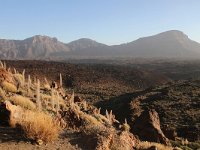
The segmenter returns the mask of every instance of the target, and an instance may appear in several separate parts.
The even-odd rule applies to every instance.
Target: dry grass
[[[1,83],[2,88],[6,91],[9,92],[11,92],[16,93],[17,91],[17,90],[16,86],[8,82],[4,81]]]
[[[153,146],[157,147],[158,150],[173,150],[173,148],[168,146],[163,145],[158,143],[150,142],[144,141],[146,142],[139,142],[139,143],[136,147],[136,149],[143,150],[145,150]]]
[[[24,97],[20,95],[17,95],[13,96],[9,99],[16,105],[18,105],[24,108],[32,110],[35,110],[36,108],[35,104],[28,98],[26,97]]]
[[[22,128],[25,132],[25,133],[28,138],[36,141],[41,140],[44,142],[51,142],[57,139],[59,135],[60,127],[54,122],[52,117],[50,115],[46,114],[43,112],[38,112],[27,111],[21,121],[20,124]]]

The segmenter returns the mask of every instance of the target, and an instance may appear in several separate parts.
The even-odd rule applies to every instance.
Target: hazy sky
[[[152,35],[161,32],[174,29],[183,31],[192,39],[200,42],[200,0],[0,0],[0,38],[17,39],[23,39],[31,36],[40,34],[58,38],[60,41],[67,42],[81,38],[90,38],[102,43],[111,44],[117,44],[132,41],[140,37]]]

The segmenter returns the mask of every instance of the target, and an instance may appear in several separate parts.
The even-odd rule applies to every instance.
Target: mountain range
[[[100,57],[130,57],[137,58],[135,57],[146,58],[200,58],[200,43],[194,41],[188,38],[189,37],[182,32],[177,30],[171,30],[169,31],[163,32],[155,35],[141,38],[131,42],[118,45],[109,46],[105,44],[99,43],[93,40],[85,38],[73,41],[69,43],[64,43],[57,40],[57,38],[53,38],[46,36],[37,35],[23,40],[14,40],[0,39],[0,59],[63,59],[71,57],[85,57],[89,58]]]

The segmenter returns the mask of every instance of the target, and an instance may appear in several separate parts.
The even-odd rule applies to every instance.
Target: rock
[[[98,150],[108,150],[112,149],[123,150],[133,150],[133,149],[138,141],[136,139],[131,133],[127,132],[119,132],[113,131],[105,130],[107,131],[102,131],[105,133],[99,132],[101,133],[97,135],[97,144],[95,149]]]
[[[143,111],[141,115],[137,118],[133,124],[132,128],[132,132],[138,136],[140,140],[145,141],[155,142],[160,143],[167,145],[171,145],[169,140],[165,136],[160,128],[160,120],[158,114],[155,110],[145,110],[147,111]]]
[[[23,117],[24,111],[20,106],[16,106],[11,104],[10,101],[5,101],[4,103],[6,107],[6,110],[9,111],[9,115],[8,119],[9,118],[8,120],[9,124],[11,127],[15,127],[17,124],[21,119]]]

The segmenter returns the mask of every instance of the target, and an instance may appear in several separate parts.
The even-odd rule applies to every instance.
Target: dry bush
[[[22,95],[16,95],[14,96],[13,96],[10,98],[11,102],[12,102],[16,105],[18,105],[22,107],[27,109],[34,110],[36,109],[36,106],[29,98],[21,96]]]
[[[149,148],[153,146],[157,147],[158,150],[173,150],[173,148],[168,146],[163,145],[159,143],[150,142],[144,141],[146,142],[138,142],[140,143],[136,145],[136,149],[143,150],[149,149]]]
[[[103,124],[94,117],[88,114],[84,113],[80,111],[78,114],[79,114],[79,116],[82,120],[83,125],[87,126],[91,126],[89,125],[94,126],[100,126]]]
[[[36,141],[41,140],[44,142],[51,142],[58,138],[60,130],[60,129],[59,125],[55,123],[53,119],[50,115],[46,114],[43,112],[38,112],[27,111],[22,119],[20,123],[20,125],[24,131],[26,135],[28,138]]]
[[[4,81],[1,83],[2,88],[6,91],[16,93],[17,91],[17,90],[16,86],[8,82]]]
[[[1,101],[7,100],[6,99],[6,94],[4,90],[0,87],[0,97]]]

